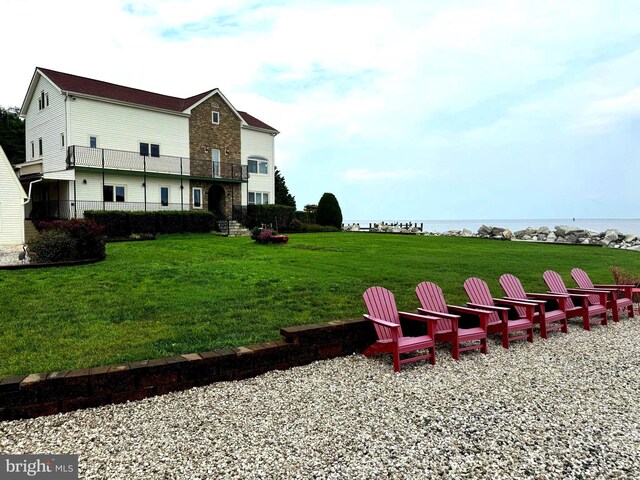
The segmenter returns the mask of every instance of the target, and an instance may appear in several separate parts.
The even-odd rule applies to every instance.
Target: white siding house
[[[242,129],[241,139],[243,156],[242,163],[248,165],[249,179],[247,186],[247,192],[243,191],[243,196],[242,200],[243,204],[275,204],[275,191],[274,180],[275,176],[274,151],[274,136],[269,133],[247,127]]]
[[[17,166],[20,180],[25,188],[34,181],[32,210],[28,210],[29,217],[81,217],[85,210],[181,210],[207,208],[226,221],[235,215],[236,207],[243,207],[250,203],[274,203],[274,138],[279,132],[253,116],[236,110],[217,88],[188,98],[173,97],[37,67],[20,111],[25,121],[26,159]]]
[[[11,165],[2,147],[0,145],[0,244],[21,244],[25,242],[24,223],[24,203],[27,199],[27,195],[15,174]]]

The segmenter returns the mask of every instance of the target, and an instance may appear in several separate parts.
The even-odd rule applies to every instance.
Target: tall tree
[[[21,163],[25,161],[25,128],[24,123],[19,116],[20,110],[18,107],[6,108],[0,107],[0,144],[5,152],[11,164]]]
[[[337,228],[341,228],[343,219],[341,209],[335,196],[331,193],[324,193],[319,202],[318,203],[316,219],[317,223],[320,225],[332,226]]]
[[[285,205],[293,207],[295,210],[296,204],[295,197],[290,194],[283,175],[281,173],[276,166],[275,173],[275,203],[281,205]]]

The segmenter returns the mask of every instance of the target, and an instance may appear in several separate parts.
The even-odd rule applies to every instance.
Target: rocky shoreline
[[[599,246],[640,252],[640,238],[634,234],[625,234],[616,229],[610,229],[600,232],[582,228],[563,225],[555,226],[552,230],[548,227],[530,227],[526,229],[513,232],[509,229],[504,227],[483,225],[475,233],[467,229],[439,232],[421,231],[417,226],[405,226],[376,223],[370,228],[362,228],[357,224],[346,225],[342,231],[357,232],[411,234],[429,236],[442,236],[478,238],[513,241],[520,241]]]

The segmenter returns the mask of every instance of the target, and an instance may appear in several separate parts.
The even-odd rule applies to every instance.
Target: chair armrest
[[[496,298],[495,301],[503,303],[506,305],[512,305],[507,302],[518,302],[512,304],[520,307],[525,307],[528,305],[535,305],[533,306],[543,305],[548,302],[541,300],[536,300],[532,298],[527,298],[526,300],[522,298],[508,297],[503,297],[501,298]]]
[[[467,306],[473,307],[484,310],[489,310],[499,312],[504,311],[508,312],[509,308],[508,307],[504,307],[487,305],[478,304],[471,302],[467,302]]]
[[[461,306],[447,305],[447,308],[452,311],[455,311],[466,314],[475,315],[479,317],[480,323],[481,328],[486,331],[488,328],[488,319],[492,312],[491,311]]]
[[[568,289],[570,292],[575,291],[582,293],[599,295],[600,299],[600,303],[606,306],[607,302],[607,295],[611,295],[612,299],[617,299],[617,291],[615,290],[593,289]]]
[[[493,298],[494,302],[512,306],[521,306],[525,307],[530,306],[537,306],[534,302],[522,300],[521,299],[515,300],[517,299],[503,298]]]
[[[607,293],[610,290],[605,290],[593,288],[594,289],[588,288],[570,288],[566,289],[571,293],[574,293],[593,294],[597,294],[601,292]]]
[[[404,318],[417,321],[426,322],[427,324],[427,334],[433,338],[436,330],[438,318],[432,316],[422,315],[406,312],[400,311],[398,313],[401,318]]]
[[[432,316],[448,319],[452,320],[453,319],[460,319],[459,315],[457,315],[429,310],[421,308],[416,309],[423,315]]]
[[[562,298],[565,299],[569,297],[569,295],[562,294],[542,293],[526,293],[527,296],[548,300],[557,300]]]
[[[572,298],[588,298],[588,295],[586,294],[573,292],[569,291],[568,296]]]
[[[367,314],[362,315],[364,318],[382,326],[393,329],[398,329],[401,325],[397,324],[373,317]]]
[[[623,291],[626,298],[632,298],[634,285],[616,285],[610,284],[606,285],[602,285],[598,284],[600,285],[593,285],[597,288],[614,288],[618,291]]]
[[[491,312],[484,310],[475,308],[471,308],[462,306],[446,305],[449,310],[472,315],[476,315],[480,316],[484,314],[490,314]]]
[[[540,306],[535,303],[528,301],[495,298],[493,299],[496,303],[500,303],[514,307],[522,307],[526,308],[525,315],[528,320],[533,321],[534,315],[536,308]]]
[[[437,321],[437,318],[434,318],[427,315],[424,315],[413,313],[401,311],[397,313],[399,314],[399,316],[407,319],[425,322],[431,321],[432,320]]]

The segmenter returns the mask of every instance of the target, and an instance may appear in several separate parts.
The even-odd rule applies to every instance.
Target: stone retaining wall
[[[324,324],[291,327],[280,329],[284,340],[235,348],[189,354],[101,367],[0,378],[0,420],[6,420],[36,417],[115,403],[122,403],[218,382],[244,379],[277,369],[281,370],[310,363],[317,360],[327,359],[359,352],[376,340],[373,326],[365,320],[356,319],[331,322]]]
[[[362,229],[359,224],[351,224],[343,227],[344,231],[354,232],[363,231],[374,233],[385,233],[412,234],[428,236],[446,236],[493,239],[498,240],[514,240],[562,244],[587,245],[636,251],[640,251],[640,238],[634,234],[625,234],[616,229],[608,229],[602,232],[598,232],[582,228],[563,225],[555,226],[554,230],[545,226],[537,228],[531,227],[519,231],[513,232],[507,228],[483,225],[474,233],[468,229],[437,232],[422,231],[416,227],[406,228],[396,225],[381,224],[374,224],[372,228]]]

